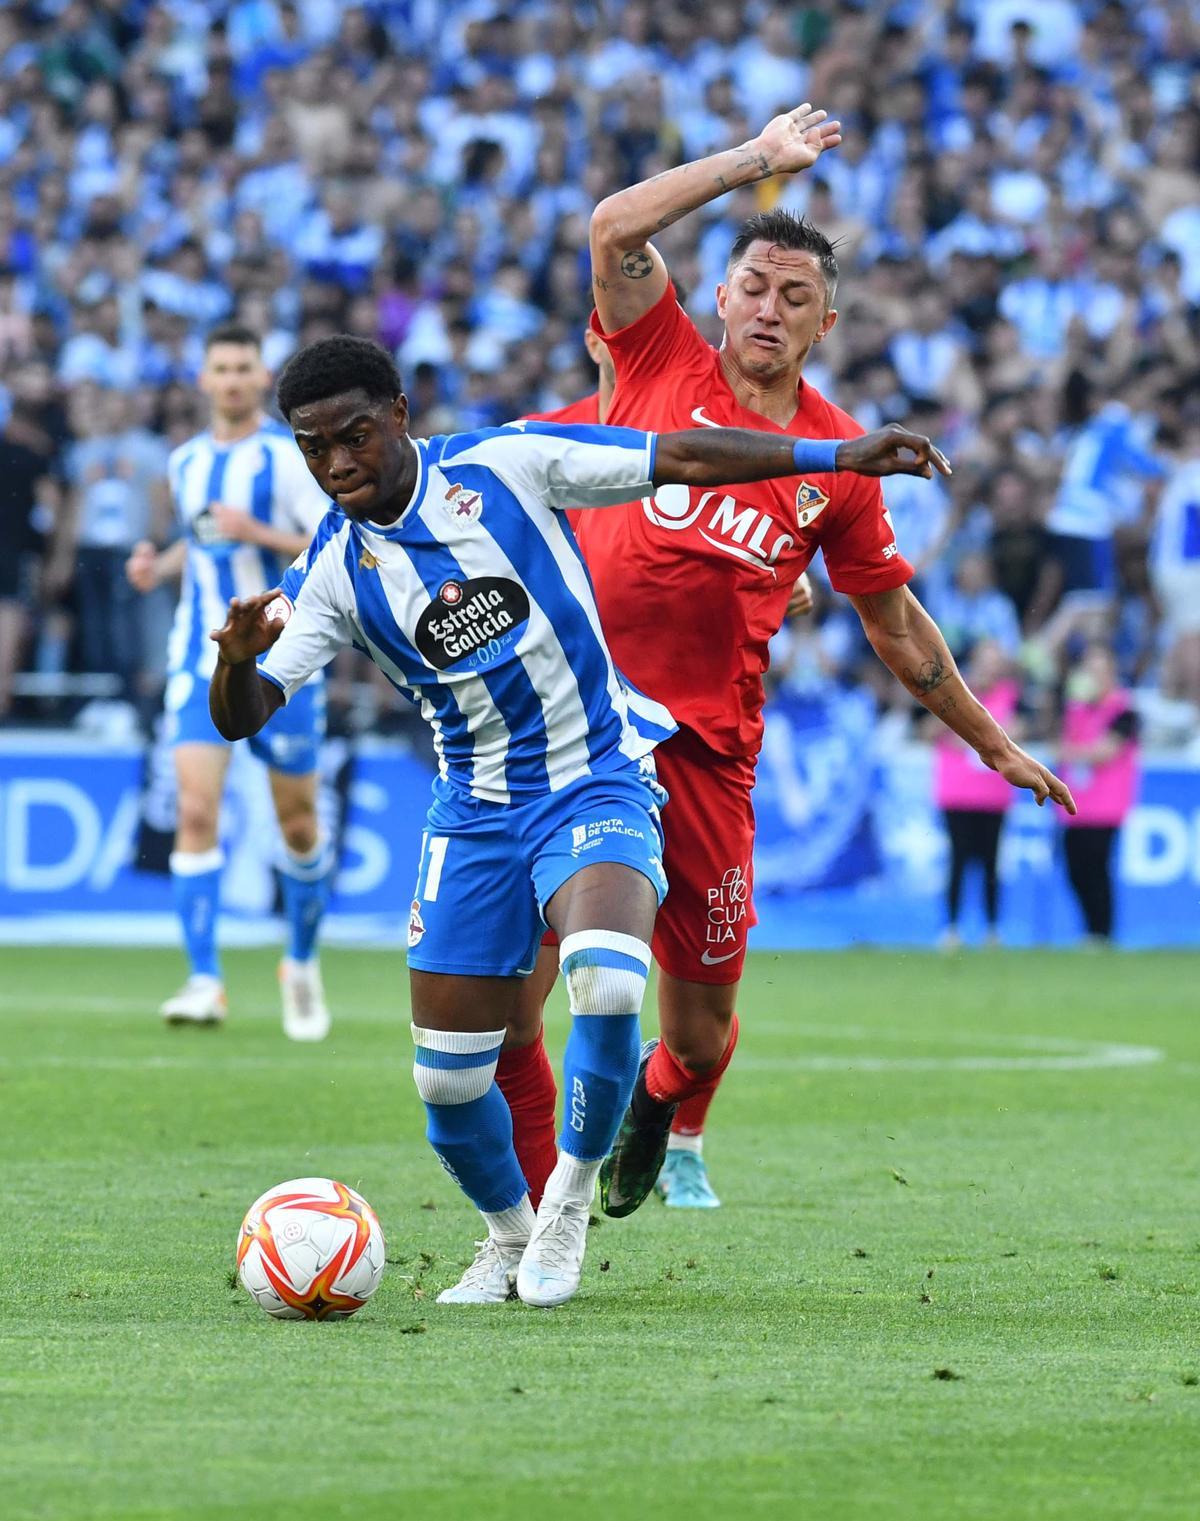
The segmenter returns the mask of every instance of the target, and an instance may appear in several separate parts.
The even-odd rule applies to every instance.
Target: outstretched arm
[[[284,695],[278,686],[259,675],[255,659],[272,646],[281,634],[287,618],[269,615],[268,609],[273,605],[287,609],[288,604],[276,589],[249,598],[231,600],[225,624],[209,636],[218,644],[218,663],[210,685],[210,712],[215,725],[224,738],[231,741],[256,735],[284,702]]]
[[[1012,786],[1030,790],[1040,807],[1049,798],[1073,814],[1077,811],[1069,789],[1059,778],[1017,746],[967,687],[937,625],[906,586],[880,593],[850,597],[875,652],[911,695],[975,750],[985,765],[1001,774]]]
[[[661,299],[668,280],[666,265],[648,239],[699,207],[732,190],[781,173],[795,173],[810,167],[824,150],[841,142],[840,124],[805,102],[793,111],[774,118],[756,138],[728,151],[682,165],[607,198],[594,209],[590,225],[594,299],[603,330],[612,333],[637,320]]]
[[[930,478],[934,470],[945,475],[952,473],[948,461],[929,439],[894,425],[850,440],[808,440],[745,429],[700,428],[658,435],[654,464],[653,484],[681,483],[698,486],[721,486],[796,474],[825,473],[835,470],[876,477],[904,473]]]

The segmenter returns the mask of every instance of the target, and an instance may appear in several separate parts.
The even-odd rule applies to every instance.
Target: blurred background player
[[[136,544],[126,567],[130,583],[143,593],[182,573],[183,584],[170,641],[166,706],[177,780],[177,827],[170,867],[190,973],[182,989],[161,1006],[162,1017],[170,1023],[220,1023],[228,1007],[217,951],[218,898],[224,859],[218,836],[220,803],[232,752],[209,716],[208,689],[217,658],[208,632],[223,623],[229,601],[277,586],[286,565],[305,549],[329,505],[310,475],[289,431],[266,415],[263,402],[270,382],[255,332],[230,323],[208,334],[199,385],[211,404],[211,427],[172,452],[167,473],[182,536],[162,552],[147,540]],[[265,762],[284,848],[280,866],[289,942],[279,973],[284,1029],[295,1040],[323,1039],[330,1023],[315,949],[333,868],[332,851],[320,831],[316,804],[318,747],[324,730],[324,691],[318,674],[262,734],[249,741],[252,753]]]

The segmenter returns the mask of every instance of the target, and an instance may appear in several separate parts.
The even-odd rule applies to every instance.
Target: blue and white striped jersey
[[[332,511],[281,584],[294,609],[277,643],[259,661],[259,672],[288,695],[349,643],[366,652],[432,725],[443,779],[481,800],[503,803],[533,799],[590,774],[637,769],[638,760],[676,727],[668,711],[624,686],[603,637],[590,579],[561,508],[624,503],[651,491],[656,435],[629,429],[518,423],[472,433],[414,440],[419,471],[412,499],[398,521],[388,528],[354,522]]]
[[[1149,449],[1140,420],[1122,403],[1113,401],[1102,406],[1091,420],[1080,429],[1068,447],[1058,494],[1045,522],[1052,533],[1094,540],[1108,539],[1118,525],[1136,518],[1142,505],[1142,480],[1162,477],[1166,467]]]
[[[1200,566],[1200,460],[1192,459],[1177,466],[1170,477],[1159,502],[1150,550],[1151,561],[1160,574],[1181,568]]]
[[[289,430],[279,423],[268,419],[258,431],[232,444],[217,444],[207,431],[173,450],[168,463],[168,480],[179,523],[187,538],[188,549],[181,593],[168,651],[169,673],[186,672],[209,680],[216,665],[216,646],[207,635],[224,622],[229,599],[253,595],[279,584],[285,567],[280,557],[266,549],[217,537],[210,509],[217,501],[240,509],[279,530],[308,535],[314,533],[331,504],[314,480]]]

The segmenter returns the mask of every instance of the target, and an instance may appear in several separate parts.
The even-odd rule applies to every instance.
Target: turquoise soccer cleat
[[[694,1152],[669,1149],[654,1189],[669,1208],[712,1209],[720,1207],[720,1201],[710,1185],[703,1156]]]

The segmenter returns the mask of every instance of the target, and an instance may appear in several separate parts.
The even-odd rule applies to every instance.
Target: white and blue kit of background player
[[[593,864],[614,861],[639,871],[663,897],[662,838],[650,750],[675,727],[667,711],[628,691],[617,673],[602,634],[591,583],[561,508],[624,503],[652,490],[656,436],[632,430],[528,424],[414,442],[418,471],[412,497],[394,525],[373,527],[332,512],[282,583],[294,610],[258,670],[289,698],[340,648],[351,643],[369,655],[432,724],[440,761],[409,920],[409,966],[438,974],[510,976],[531,970],[542,933],[542,908],[573,875]],[[582,1196],[561,1206],[579,1211],[614,1137],[637,1071],[639,1010],[651,953],[641,940],[603,929],[570,936],[560,949],[574,1018],[564,1061],[565,1092],[572,1096],[560,1140],[562,1177]],[[512,1237],[520,1248],[532,1227],[525,1182],[512,1147],[511,1114],[493,1078],[505,1031],[457,1032],[415,1028],[415,1079],[426,1108],[428,1137],[437,1154],[488,1221],[489,1241]]]
[[[207,431],[175,449],[168,463],[168,480],[180,525],[188,540],[183,584],[168,651],[167,711],[170,742],[224,744],[209,715],[208,687],[216,665],[216,648],[208,633],[224,623],[230,598],[251,596],[278,585],[285,566],[280,556],[260,546],[223,539],[218,535],[210,508],[217,502],[246,511],[265,524],[288,533],[312,535],[331,505],[314,481],[289,430],[269,419],[255,432],[231,444],[218,443]],[[324,724],[324,686],[319,674],[249,744],[254,753],[270,767],[293,775],[314,771]]]
[[[591,583],[561,508],[625,502],[651,489],[654,437],[634,430],[528,424],[413,442],[420,463],[413,498],[394,526],[360,524],[332,511],[281,585],[295,609],[279,640],[259,662],[259,671],[292,701],[306,680],[348,643],[366,652],[432,725],[439,759],[409,927],[409,964],[424,971],[513,976],[531,970],[542,931],[541,906],[576,871],[599,860],[632,864],[665,893],[650,751],[675,728],[668,711],[628,688],[616,671],[602,635]]]

